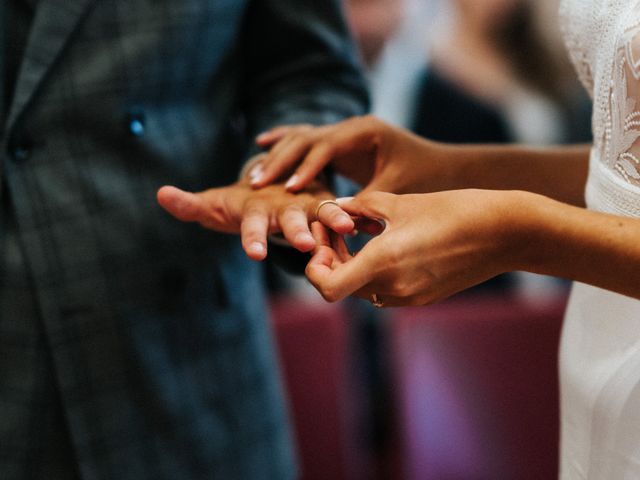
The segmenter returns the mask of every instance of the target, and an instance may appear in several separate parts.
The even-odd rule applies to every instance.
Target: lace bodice
[[[565,480],[640,479],[640,348],[640,300],[578,283],[573,287],[564,322],[560,352],[561,413],[562,434],[560,479]],[[586,200],[589,208],[621,215],[640,217],[640,0],[563,0],[561,11],[567,44],[580,77],[594,100],[593,125],[594,140],[586,191]]]
[[[562,23],[567,45],[579,76],[594,101],[593,122],[594,145],[589,182],[587,186],[587,201],[592,208],[640,217],[640,0],[563,0],[561,8]]]

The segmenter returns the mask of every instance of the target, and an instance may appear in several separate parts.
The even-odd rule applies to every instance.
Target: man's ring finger
[[[320,202],[317,207],[315,213],[315,215],[318,220],[319,217],[319,213],[321,209],[323,206],[331,204],[339,207],[339,204],[334,200],[325,200],[321,202]]]

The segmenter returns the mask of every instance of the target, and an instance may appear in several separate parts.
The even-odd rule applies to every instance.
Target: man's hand
[[[282,233],[287,241],[295,248],[303,252],[310,252],[317,245],[308,227],[311,222],[318,220],[337,233],[344,234],[351,232],[354,228],[354,223],[351,217],[334,204],[325,204],[316,215],[317,206],[324,200],[332,199],[333,195],[324,186],[317,182],[312,183],[305,191],[295,194],[287,192],[282,185],[273,185],[260,190],[253,190],[248,181],[244,180],[230,186],[211,189],[196,193],[187,192],[171,186],[162,187],[157,194],[158,203],[177,219],[186,222],[198,222],[206,228],[226,233],[241,234],[243,249],[252,260],[263,260],[267,255],[267,237],[271,234]]]

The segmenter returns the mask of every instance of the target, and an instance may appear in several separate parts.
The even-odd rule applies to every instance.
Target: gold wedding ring
[[[339,204],[334,200],[325,200],[321,202],[320,202],[317,207],[315,212],[315,216],[317,220],[319,217],[319,213],[322,207],[326,205],[331,204],[335,205],[339,207]]]
[[[381,308],[384,307],[384,303],[381,299],[377,294],[373,293],[371,296],[370,301],[373,306],[377,308]]]

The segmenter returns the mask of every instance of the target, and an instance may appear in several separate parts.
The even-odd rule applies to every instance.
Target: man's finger
[[[350,215],[349,215],[341,208],[334,203],[322,201],[315,205],[315,210],[314,214],[318,217],[316,219],[335,232],[341,234],[346,234],[352,232],[355,225]]]
[[[259,261],[264,260],[267,255],[267,238],[269,230],[269,215],[268,211],[265,207],[258,204],[254,204],[247,207],[244,212],[240,229],[243,248],[249,258]]]
[[[179,220],[186,222],[200,221],[203,216],[203,210],[202,199],[194,193],[184,191],[172,186],[164,186],[157,191],[157,201],[165,210]]]
[[[288,242],[295,248],[303,252],[310,252],[315,248],[316,244],[314,238],[311,234],[309,227],[308,217],[305,211],[300,206],[292,205],[285,208],[279,215],[278,220],[280,228]]]
[[[186,222],[199,222],[203,227],[225,233],[239,233],[241,211],[244,195],[238,193],[237,189],[224,187],[211,189],[196,193],[187,192],[171,186],[165,186],[160,189],[157,194],[158,203],[177,219]]]

